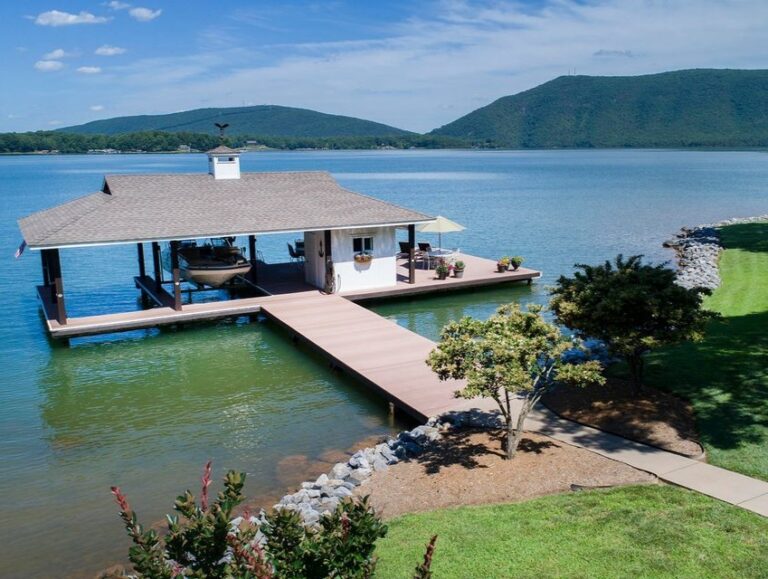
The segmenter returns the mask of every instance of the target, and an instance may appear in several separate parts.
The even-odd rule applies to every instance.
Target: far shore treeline
[[[39,131],[22,133],[0,133],[0,154],[50,152],[69,154],[116,151],[123,152],[182,152],[191,150],[208,151],[221,143],[219,137],[201,133],[146,131],[115,135],[94,135],[65,133],[54,131]],[[396,149],[425,148],[434,149],[471,147],[475,145],[464,139],[433,135],[404,135],[373,137],[369,136],[305,137],[247,136],[226,137],[223,144],[236,148],[251,147],[281,150],[322,149],[340,150],[345,149]]]

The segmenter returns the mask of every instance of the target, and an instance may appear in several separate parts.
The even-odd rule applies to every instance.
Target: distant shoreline
[[[372,151],[385,152],[451,151],[472,152],[552,152],[613,151],[632,151],[636,152],[647,151],[661,152],[665,151],[692,152],[768,152],[768,147],[584,147],[562,148],[519,148],[471,147],[422,147],[400,148],[389,147],[385,148],[301,148],[287,149],[283,148],[239,149],[241,154],[255,153],[336,152]],[[33,157],[80,156],[104,157],[109,156],[134,155],[203,155],[206,151],[197,150],[193,151],[117,151],[113,153],[77,152],[26,152],[22,151],[0,152],[0,157],[28,156]]]

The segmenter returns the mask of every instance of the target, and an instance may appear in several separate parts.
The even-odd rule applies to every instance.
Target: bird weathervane
[[[220,142],[222,143],[224,142],[225,134],[225,129],[230,126],[229,125],[228,123],[214,123],[215,125],[219,130],[219,134]]]

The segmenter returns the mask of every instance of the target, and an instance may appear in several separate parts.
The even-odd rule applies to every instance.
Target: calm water
[[[320,467],[315,461],[329,460],[366,437],[389,432],[384,403],[329,369],[323,360],[293,346],[286,336],[265,322],[238,321],[75,341],[68,347],[46,339],[33,290],[40,277],[38,255],[28,251],[18,262],[11,257],[20,240],[15,218],[100,188],[103,173],[206,171],[204,156],[143,155],[139,156],[0,157],[0,294],[5,324],[0,329],[0,454],[3,470],[0,480],[0,567],[5,577],[88,575],[122,558],[128,546],[107,489],[120,483],[146,523],[159,520],[183,488],[196,488],[203,462],[212,457],[219,475],[229,467],[248,471],[248,496],[276,496]],[[541,284],[374,305],[375,310],[432,339],[444,323],[465,314],[484,316],[505,301],[546,301],[545,286],[577,262],[597,262],[619,253],[642,253],[655,260],[670,259],[659,243],[683,225],[768,212],[768,155],[750,152],[588,151],[580,152],[403,152],[263,153],[243,155],[243,170],[329,170],[346,187],[433,214],[444,214],[466,225],[467,231],[445,237],[444,243],[484,257],[522,253],[530,266],[545,271]],[[136,308],[134,248],[64,250],[62,258],[71,315]],[[258,242],[268,261],[284,261],[285,237],[263,237]]]

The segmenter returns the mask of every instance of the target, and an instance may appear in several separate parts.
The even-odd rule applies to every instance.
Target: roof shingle
[[[106,175],[104,190],[19,219],[19,225],[30,249],[210,237],[229,235],[346,228],[393,224],[409,224],[433,220],[430,216],[344,189],[327,172],[287,172],[283,173],[243,173],[240,179],[217,180],[205,174]]]

